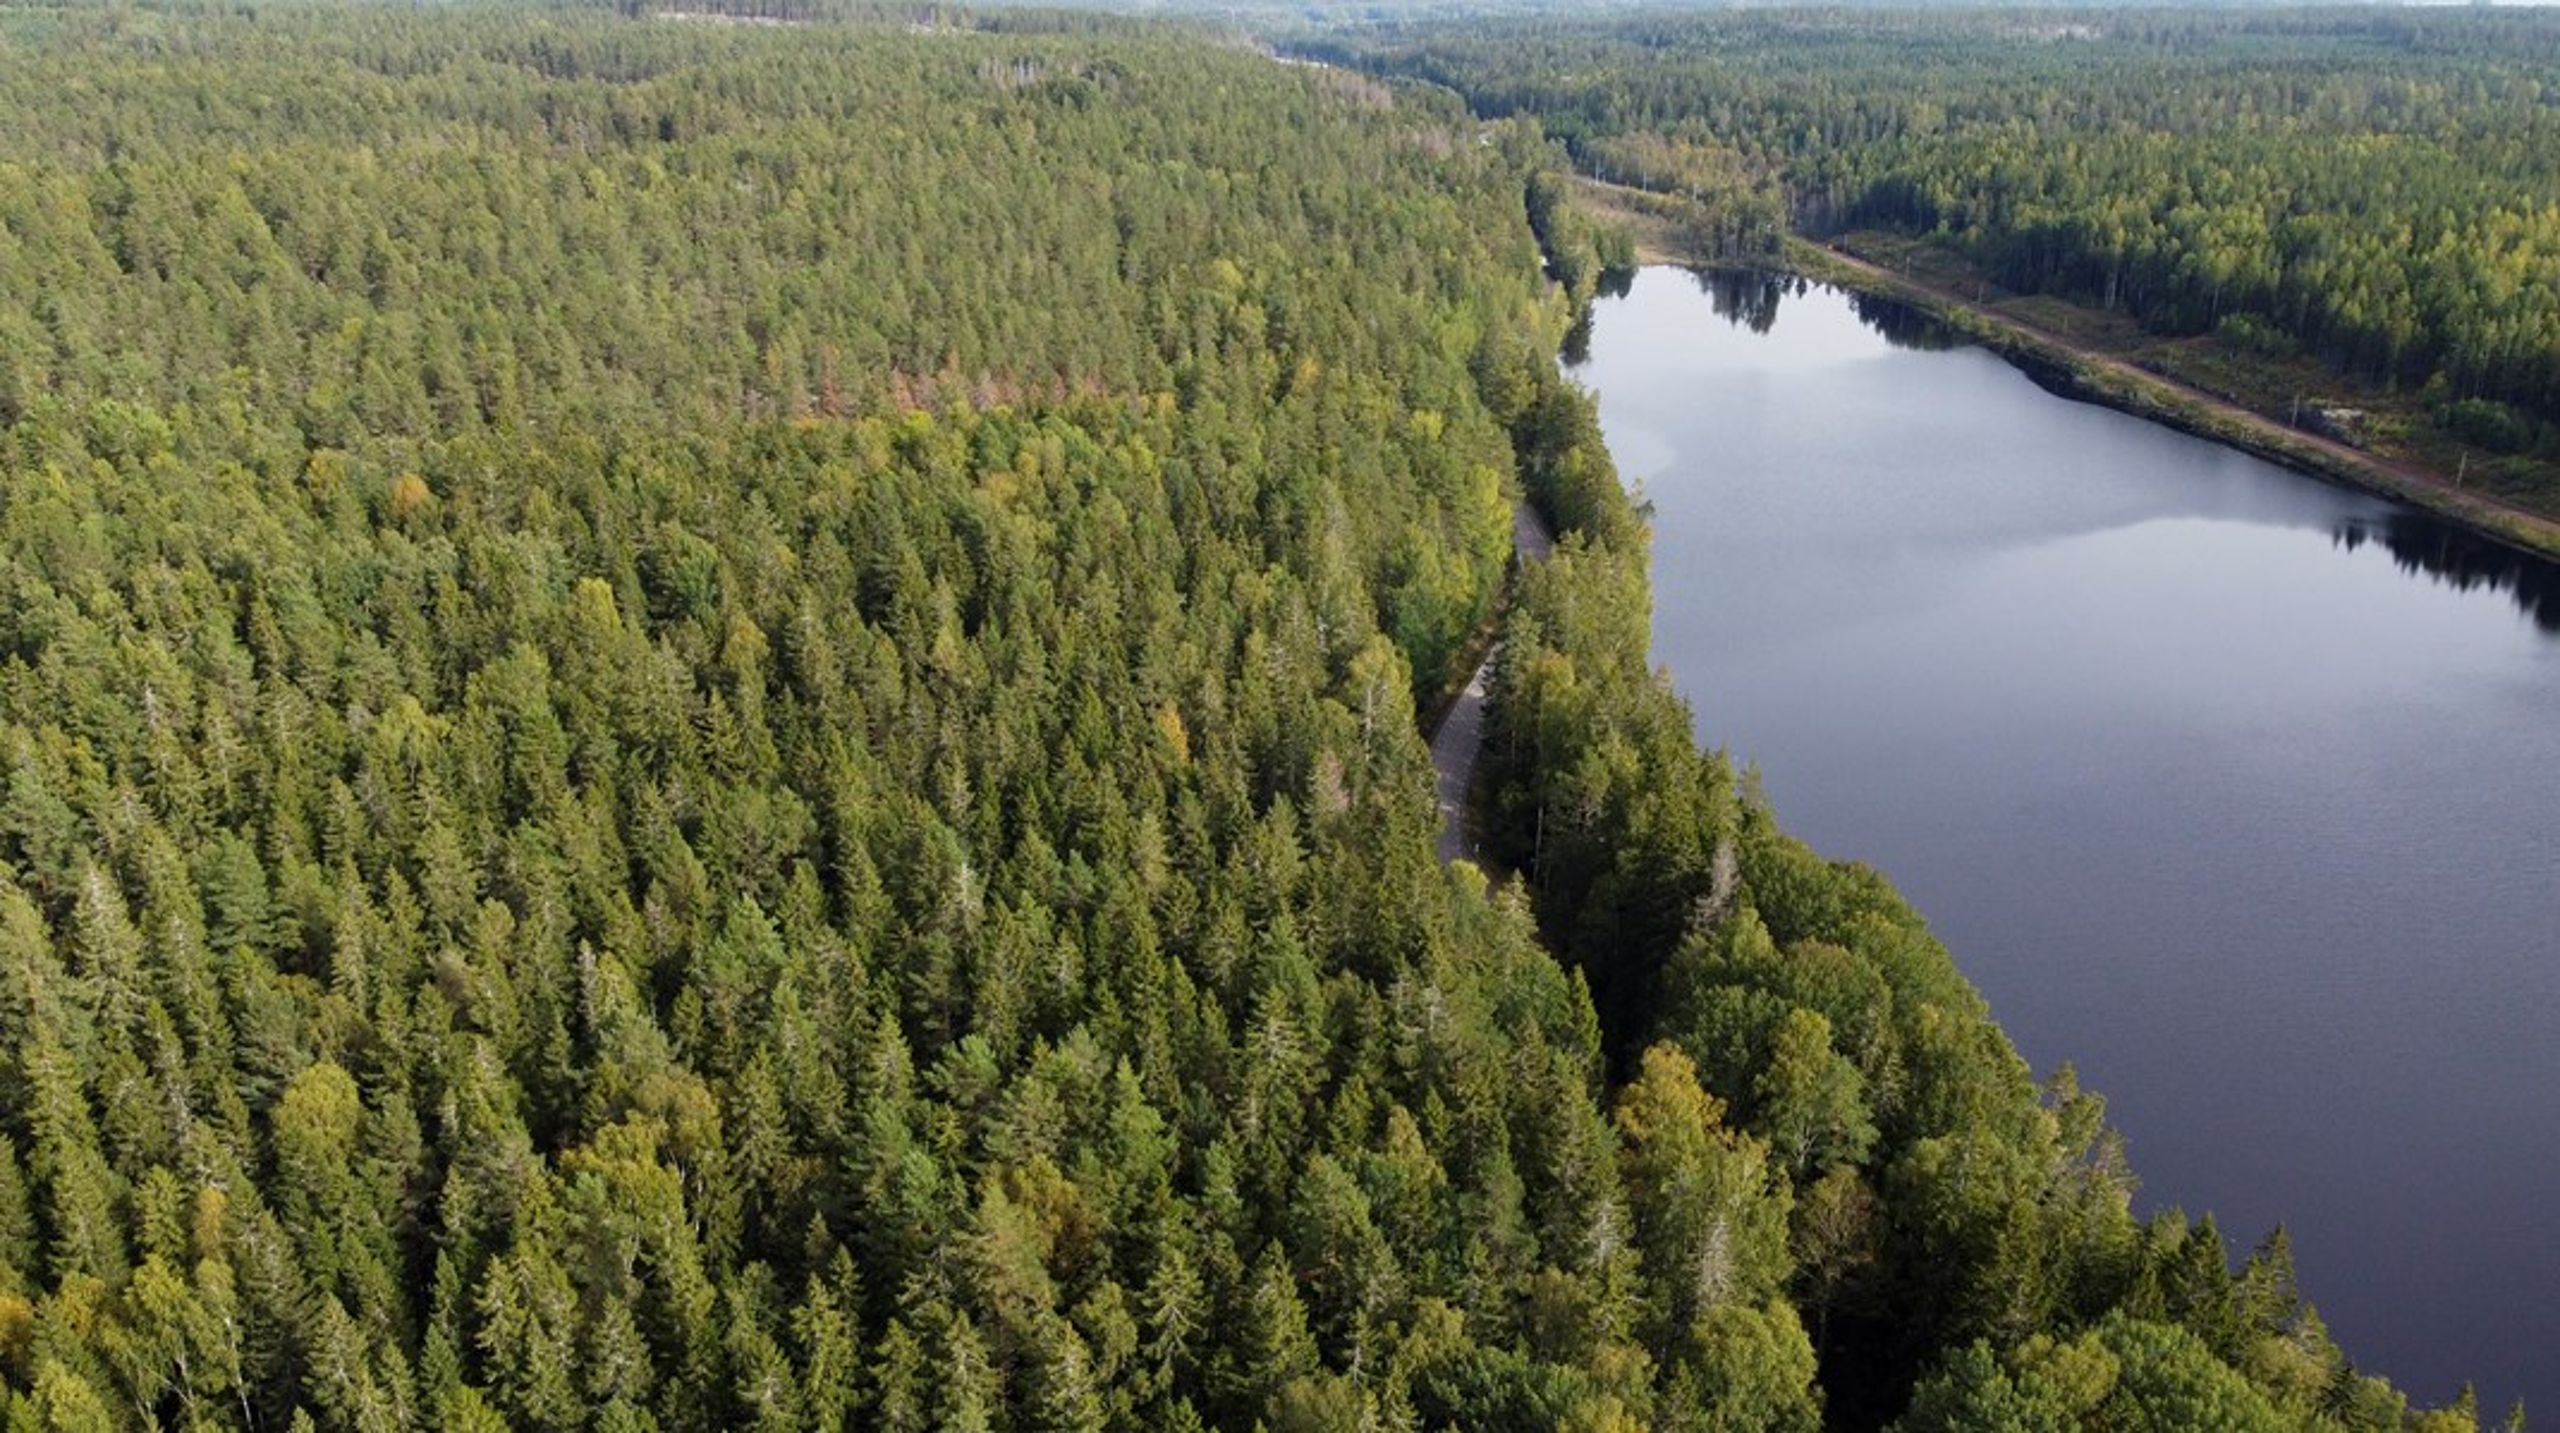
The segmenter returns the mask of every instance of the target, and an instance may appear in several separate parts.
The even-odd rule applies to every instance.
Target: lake
[[[1572,372],[1595,392],[1617,466],[1654,507],[1655,653],[1694,705],[1700,737],[1759,767],[1781,820],[1828,855],[1874,863],[1924,912],[2040,1075],[2068,1058],[2126,1135],[2146,1206],[2214,1212],[2240,1255],[2279,1221],[2291,1228],[2302,1287],[2352,1357],[2432,1405],[2472,1378],[2493,1415],[2519,1395],[2547,1416],[2560,1411],[2560,1316],[2560,780],[2560,572],[2428,517],[2118,413],[2052,395],[1997,357],[1886,307],[1818,286],[1652,267],[1599,305]]]

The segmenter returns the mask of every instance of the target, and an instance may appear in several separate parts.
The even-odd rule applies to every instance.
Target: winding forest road
[[[1437,851],[1443,862],[1481,857],[1471,829],[1469,805],[1484,741],[1485,706],[1491,670],[1500,650],[1498,640],[1476,667],[1466,685],[1430,737],[1437,799],[1442,825]],[[1546,559],[1555,543],[1545,523],[1530,504],[1524,501],[1514,505],[1514,565]]]

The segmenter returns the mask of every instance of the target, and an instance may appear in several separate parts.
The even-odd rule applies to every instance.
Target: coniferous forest
[[[1159,1429],[2472,1428],[2472,1406],[2422,1413],[2333,1344],[2296,1285],[2285,1241],[2132,1210],[2133,1178],[2094,1094],[2031,1073],[1944,950],[1880,876],[1797,844],[1648,665],[1645,531],[1555,354],[1580,291],[1546,276],[1607,247],[1553,200],[1566,157],[1533,121],[1479,120],[1448,91],[1275,62],[1199,29],[1050,15],[914,11],[750,24],[611,8],[0,7],[0,1425],[41,1429]],[[1442,864],[1420,720],[1501,611],[1482,820],[1500,877]],[[1558,555],[1507,578],[1515,501],[1557,524]]]

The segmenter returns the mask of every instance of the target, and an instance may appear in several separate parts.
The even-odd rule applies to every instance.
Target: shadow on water
[[[1717,315],[1756,334],[1767,335],[1775,325],[1782,300],[1789,295],[1801,295],[1810,287],[1802,277],[1757,270],[1723,269],[1700,269],[1690,271]]]
[[[1593,318],[1597,306],[1596,302],[1583,305],[1563,340],[1560,359],[1568,367],[1575,367],[1587,362],[1590,352]],[[1632,268],[1612,268],[1602,270],[1596,285],[1595,299],[1618,299],[1628,297],[1637,271]]]
[[[1861,322],[1881,335],[1895,348],[1925,351],[1947,351],[1963,346],[1969,341],[1958,331],[1917,309],[1890,299],[1854,292],[1850,296],[1851,307]]]
[[[1594,305],[1585,305],[1566,333],[1560,351],[1561,362],[1568,368],[1576,368],[1588,362],[1593,328]]]
[[[2486,590],[2506,593],[2542,633],[2560,638],[2560,566],[2470,533],[2423,513],[2403,510],[2377,516],[2344,519],[2332,531],[2333,542],[2343,550],[2355,551],[2369,541],[2378,542],[2405,573],[2423,574],[2458,591]]]
[[[1773,329],[1784,299],[1805,295],[1815,285],[1801,276],[1737,269],[1700,269],[1691,272],[1716,314],[1755,334],[1765,335]],[[1888,298],[1851,291],[1847,297],[1857,318],[1896,349],[1942,351],[1960,347],[1967,341],[1963,335],[1920,310]]]

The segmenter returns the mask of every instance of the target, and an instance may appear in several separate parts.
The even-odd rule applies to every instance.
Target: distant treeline
[[[1308,42],[1318,52],[1458,88],[1482,114],[1535,114],[1594,176],[1703,198],[1746,235],[1766,235],[1780,217],[1816,235],[1862,225],[1942,234],[2002,284],[2124,310],[2164,333],[2220,332],[2245,346],[2307,352],[2352,375],[2425,392],[2468,440],[2513,450],[2560,414],[2560,16],[2546,11],[2386,8],[2337,11],[1986,12],[1952,17],[1867,12],[1675,13],[1583,20],[1551,15],[1445,28],[1396,24]]]

